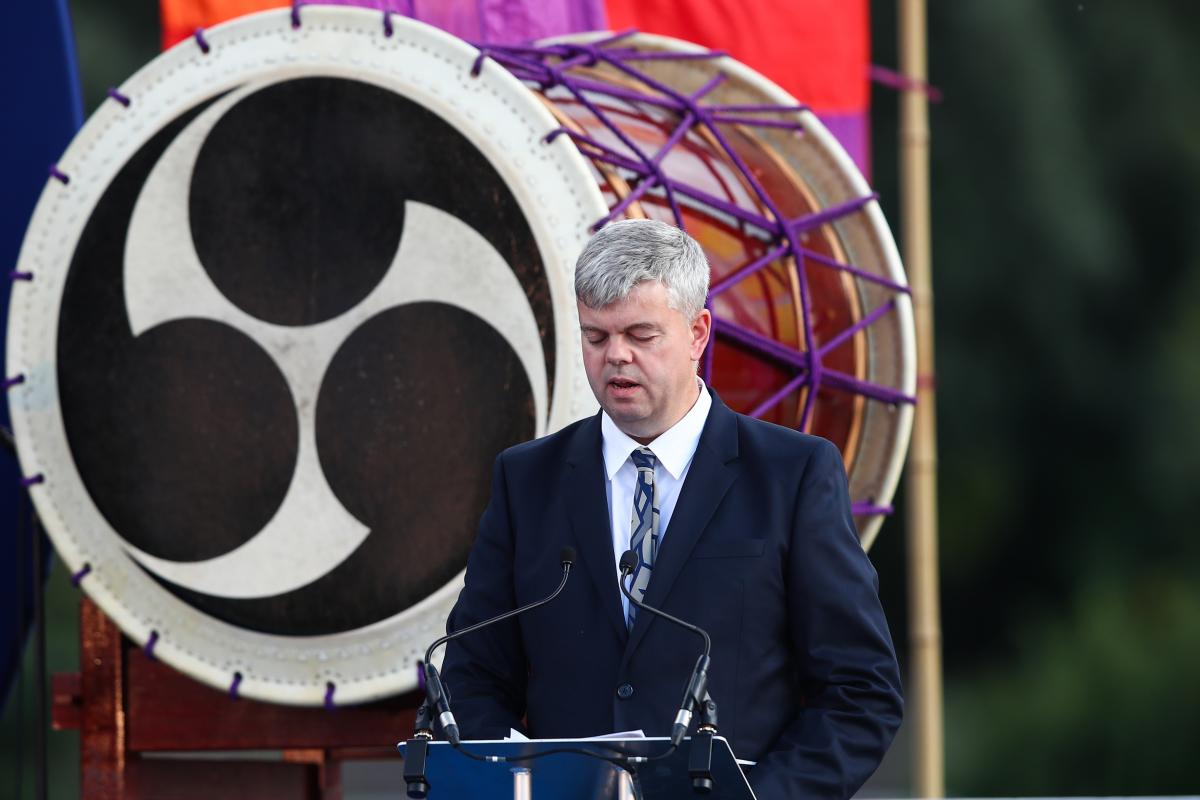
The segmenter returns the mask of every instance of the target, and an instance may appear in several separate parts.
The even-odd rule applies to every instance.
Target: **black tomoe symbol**
[[[430,110],[372,84],[317,77],[246,87],[191,110],[155,135],[122,169],[94,208],[72,260],[59,317],[58,374],[60,400],[71,453],[94,503],[150,574],[197,609],[251,630],[288,635],[326,634],[352,630],[393,616],[446,583],[462,566],[488,490],[486,465],[497,450],[534,435],[545,424],[554,378],[553,314],[541,256],[521,210],[499,174],[467,139]]]

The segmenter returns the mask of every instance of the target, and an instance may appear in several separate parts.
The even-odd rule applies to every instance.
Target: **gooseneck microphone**
[[[576,552],[573,547],[567,546],[560,551],[560,562],[563,568],[561,581],[552,593],[544,598],[438,638],[428,648],[425,655],[424,665],[427,700],[432,709],[436,709],[437,719],[451,744],[457,748],[461,740],[459,729],[449,705],[449,699],[437,670],[432,661],[432,654],[440,646],[452,640],[521,614],[546,604],[558,596],[566,584],[572,567],[576,559]]]
[[[669,621],[699,635],[703,639],[704,649],[695,666],[679,711],[673,724],[670,739],[673,746],[678,746],[682,741],[691,722],[695,709],[712,703],[707,696],[707,672],[710,662],[711,641],[709,635],[702,628],[679,619],[663,611],[648,605],[634,597],[624,581],[632,574],[638,562],[637,556],[632,550],[628,550],[620,557],[619,564],[621,575],[619,582],[622,593],[637,607]]]
[[[414,736],[406,744],[404,775],[407,786],[407,796],[415,800],[427,799],[430,788],[425,772],[429,744],[433,737],[433,725],[432,714],[436,711],[438,720],[450,744],[459,752],[479,760],[504,761],[504,757],[481,757],[470,753],[460,747],[461,737],[458,726],[449,704],[450,698],[432,661],[432,655],[436,648],[452,640],[546,604],[558,596],[566,584],[572,567],[576,559],[576,550],[567,545],[560,551],[560,561],[563,569],[561,581],[551,594],[542,599],[443,636],[433,642],[425,653],[424,668],[426,699],[417,711]]]

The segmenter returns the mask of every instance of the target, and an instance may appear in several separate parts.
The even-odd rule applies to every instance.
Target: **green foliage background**
[[[1186,0],[1146,3],[1049,0],[957,0],[929,3],[930,79],[946,96],[931,112],[939,439],[941,575],[945,650],[948,789],[954,795],[1197,794],[1200,786],[1200,535],[1200,88],[1200,7]],[[88,110],[158,51],[158,14],[153,0],[71,0]],[[897,97],[888,89],[873,93],[873,178],[894,228],[898,222]],[[907,648],[902,485],[898,512],[872,550],[902,660]],[[22,766],[28,793],[32,701],[27,678],[24,703],[8,703],[0,730],[0,794],[8,795]],[[75,595],[57,566],[50,591],[50,666],[57,671],[77,669]],[[78,748],[75,734],[52,733],[51,797],[76,796]],[[874,62],[897,64],[894,2],[871,1]],[[905,795],[908,740],[902,738],[869,790],[873,794]]]
[[[934,276],[939,438],[940,542],[945,668],[948,791],[960,795],[1200,793],[1200,736],[1200,408],[1200,7],[1184,2],[1131,3],[1048,0],[964,0],[929,4],[930,79],[946,96],[931,109]],[[898,222],[897,97],[879,89],[873,96],[874,179],[893,227]],[[905,641],[902,516],[887,525],[873,556],[880,569],[898,642]],[[894,2],[871,2],[875,63],[897,64]]]

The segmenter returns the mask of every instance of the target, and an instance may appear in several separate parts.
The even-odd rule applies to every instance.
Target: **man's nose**
[[[624,340],[624,337],[616,336],[610,336],[605,354],[607,363],[616,365],[629,363],[632,359],[632,352],[628,345]]]

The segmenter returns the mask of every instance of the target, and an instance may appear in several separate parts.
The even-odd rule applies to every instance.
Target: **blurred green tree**
[[[943,619],[947,685],[948,790],[957,794],[1152,794],[1200,791],[1188,754],[1200,752],[1200,540],[1195,536],[1200,460],[1200,185],[1200,92],[1200,16],[1186,3],[975,2],[929,4],[930,75],[947,99],[931,111]],[[889,215],[896,222],[896,97],[877,90],[873,111],[875,180]],[[904,648],[902,546],[903,518],[890,523],[875,557],[884,579],[886,601]],[[872,2],[875,59],[896,64],[895,3]]]

